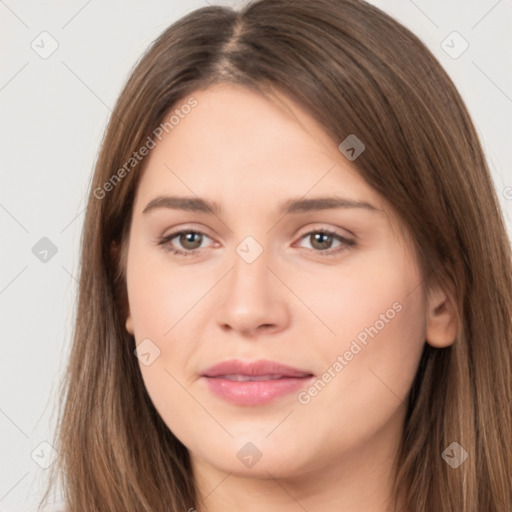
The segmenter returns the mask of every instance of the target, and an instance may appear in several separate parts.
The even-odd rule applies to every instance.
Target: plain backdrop
[[[0,199],[1,245],[0,304],[2,317],[0,404],[0,512],[36,510],[45,474],[45,467],[52,463],[53,411],[56,389],[63,370],[70,343],[74,314],[79,247],[85,201],[100,141],[113,105],[129,72],[145,48],[171,23],[188,12],[211,3],[202,0],[130,1],[111,0],[35,1],[0,0],[2,64],[0,72],[1,144],[2,161]],[[375,0],[371,1],[409,28],[427,44],[452,78],[468,106],[486,152],[510,233],[512,233],[512,173],[510,167],[512,92],[511,67],[512,57],[511,0]],[[210,2],[236,6],[239,2]]]

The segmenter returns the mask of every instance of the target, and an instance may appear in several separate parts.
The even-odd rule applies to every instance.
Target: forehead
[[[292,100],[277,90],[268,91],[267,95],[233,84],[221,83],[190,94],[198,103],[165,137],[159,147],[166,146],[170,149],[182,148],[186,150],[208,147],[208,155],[197,152],[196,157],[204,156],[210,160],[237,160],[242,163],[252,160],[264,160],[267,154],[270,159],[277,160],[281,156],[291,158],[295,155],[316,156],[320,153],[331,153],[336,145],[328,136],[317,122]],[[180,109],[180,101],[171,110]]]
[[[180,117],[179,123],[166,133],[147,157],[137,195],[149,199],[157,193],[178,193],[212,198],[220,203],[238,198],[247,207],[259,197],[269,203],[314,193],[324,195],[333,192],[353,200],[365,199],[380,203],[380,198],[361,178],[351,163],[339,151],[337,145],[314,119],[290,98],[275,90],[271,91],[270,98],[241,86],[230,84],[218,84],[207,89],[196,91],[172,107],[173,113],[191,97],[195,99],[196,106]]]

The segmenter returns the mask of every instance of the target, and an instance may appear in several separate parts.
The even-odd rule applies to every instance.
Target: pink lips
[[[301,370],[276,362],[263,360],[247,363],[237,360],[229,360],[216,365],[203,372],[202,376],[206,381],[211,392],[221,398],[237,405],[261,405],[269,402],[281,396],[297,391],[310,381],[313,376],[311,372]]]

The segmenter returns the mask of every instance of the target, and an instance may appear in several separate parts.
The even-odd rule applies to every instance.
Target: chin
[[[250,441],[246,435],[243,440],[232,439],[226,444],[217,445],[215,451],[193,450],[196,459],[215,467],[224,472],[251,478],[269,478],[269,476],[280,478],[296,477],[306,472],[311,466],[311,460],[301,451],[299,459],[297,447],[301,443],[291,443],[285,447],[280,443],[275,443],[270,440]],[[212,446],[205,440],[204,446]]]

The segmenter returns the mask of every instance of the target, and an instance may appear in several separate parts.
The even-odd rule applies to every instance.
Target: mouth
[[[310,383],[314,376],[312,372],[303,370],[272,361],[243,362],[238,360],[229,360],[216,365],[206,370],[201,376],[205,380],[209,390],[217,397],[236,405],[256,406],[266,404],[300,389]]]
[[[268,375],[254,376],[239,374],[233,374],[229,375],[224,375],[211,378],[222,378],[228,380],[237,382],[252,381],[262,381],[275,380],[285,378],[290,378],[289,376],[281,375]]]

